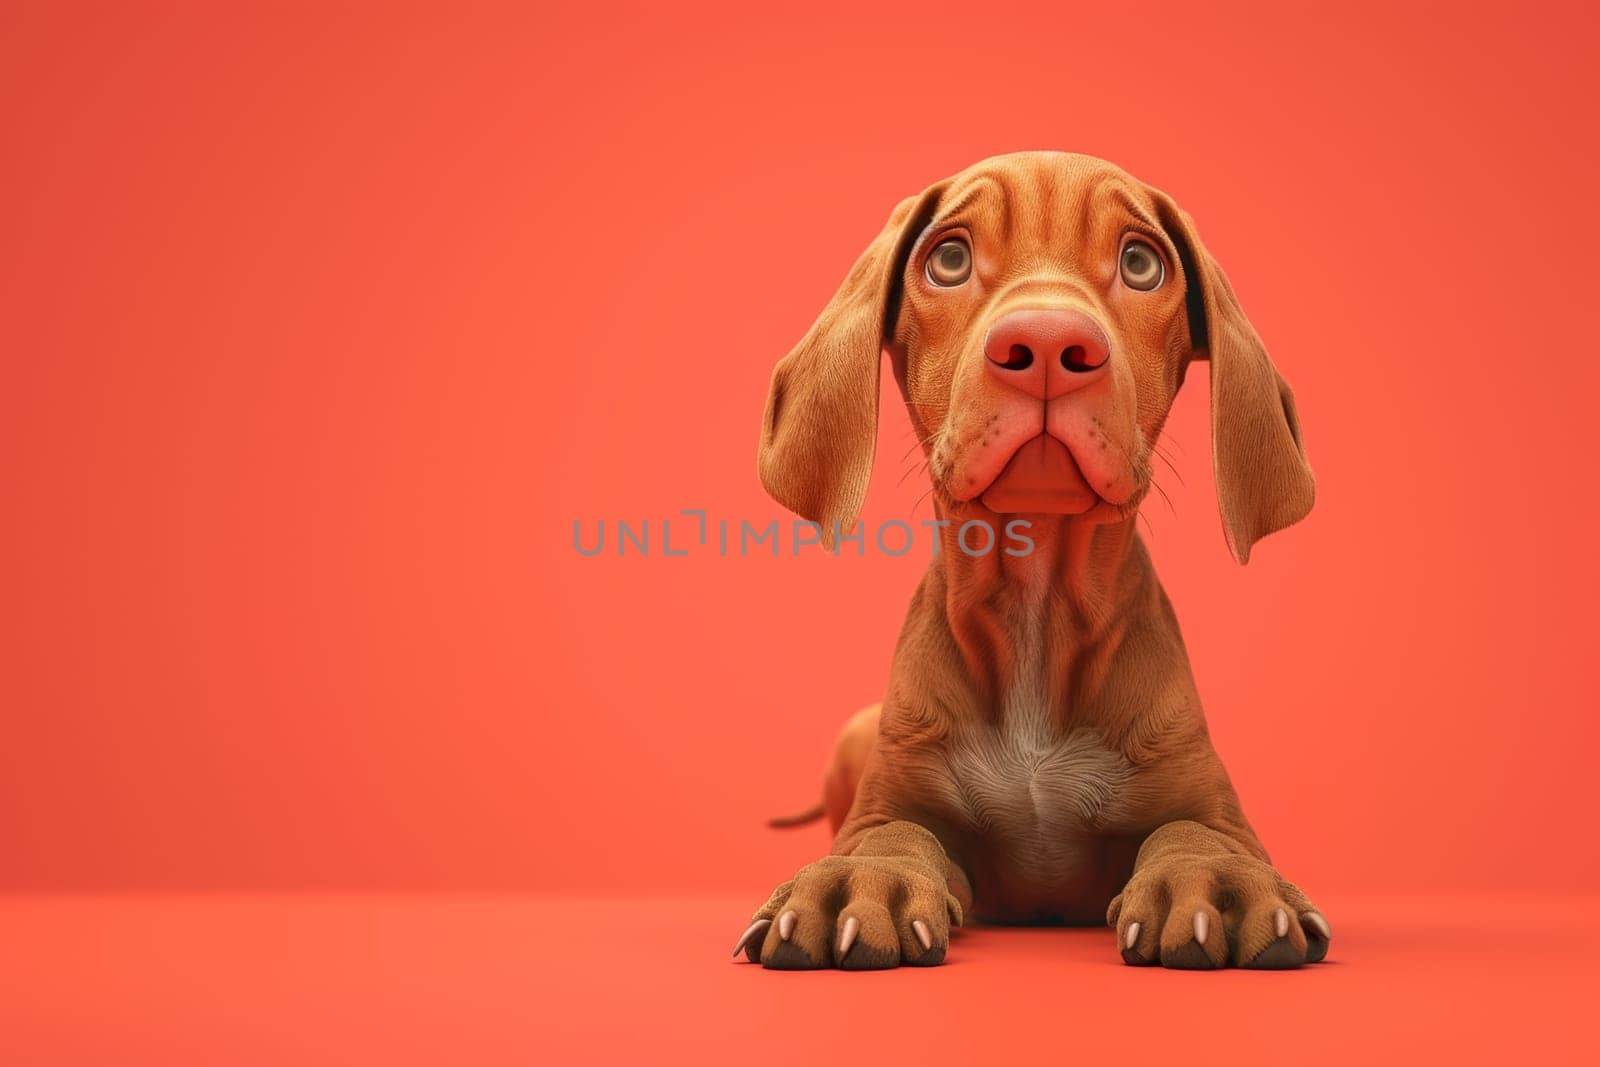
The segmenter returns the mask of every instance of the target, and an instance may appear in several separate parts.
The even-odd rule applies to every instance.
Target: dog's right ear
[[[941,187],[936,186],[901,202],[877,237],[869,245],[805,336],[774,370],[765,409],[758,462],[762,483],[776,501],[820,526],[823,545],[834,546],[835,530],[850,531],[865,499],[876,443],[880,362],[884,345],[891,339],[899,306],[901,277],[914,242],[936,208]]]

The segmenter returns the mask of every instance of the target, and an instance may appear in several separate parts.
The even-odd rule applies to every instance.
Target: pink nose
[[[985,343],[987,369],[997,380],[1042,399],[1051,399],[1087,385],[1103,376],[1110,353],[1105,333],[1092,317],[1077,311],[1032,309],[1009,312],[992,325]]]

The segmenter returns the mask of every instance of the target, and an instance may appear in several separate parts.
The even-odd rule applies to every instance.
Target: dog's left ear
[[[820,526],[823,545],[834,546],[836,528],[847,533],[853,526],[864,500],[872,466],[877,434],[879,373],[883,348],[892,338],[900,297],[901,277],[915,239],[932,216],[942,185],[900,202],[877,237],[865,249],[838,290],[800,342],[775,368],[766,402],[758,460],[761,481],[775,500]]]
[[[1305,517],[1313,507],[1314,479],[1306,457],[1292,391],[1272,363],[1262,343],[1240,307],[1225,275],[1201,242],[1192,220],[1167,195],[1153,191],[1165,229],[1177,247],[1185,277],[1189,329],[1195,358],[1211,361],[1213,462],[1219,506],[1228,546],[1238,563],[1246,564],[1254,542]]]

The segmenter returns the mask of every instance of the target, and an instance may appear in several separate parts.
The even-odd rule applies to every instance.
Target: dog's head
[[[1191,359],[1211,361],[1213,450],[1219,505],[1230,550],[1242,564],[1256,540],[1305,516],[1313,501],[1313,483],[1291,394],[1189,219],[1170,198],[1102,160],[1062,153],[1021,153],[987,160],[900,203],[805,337],[775,369],[765,412],[759,463],[763,483],[778,501],[821,525],[825,542],[854,525],[865,495],[876,440],[878,369],[886,348],[928,461],[940,509],[962,515],[1066,515],[1088,523],[1131,519],[1149,485],[1154,445]]]

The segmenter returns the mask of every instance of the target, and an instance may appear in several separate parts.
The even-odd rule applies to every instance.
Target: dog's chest
[[[965,731],[945,753],[949,794],[945,801],[969,840],[980,914],[1000,918],[1068,917],[1077,922],[1100,914],[1123,873],[1108,851],[1125,834],[1137,787],[1134,767],[1090,726],[1061,726],[1043,686],[1013,686],[995,721]]]
[[[1001,698],[998,717],[968,733],[953,753],[952,768],[967,800],[968,812],[980,829],[1045,845],[1102,829],[1119,817],[1134,770],[1124,756],[1106,745],[1097,731],[1087,726],[1070,726],[1071,716],[1060,713],[1062,680],[1051,677],[1040,642],[1020,641],[1016,668]]]
[[[949,754],[949,769],[958,796],[957,806],[971,827],[998,844],[1013,843],[1049,853],[1069,847],[1073,841],[1117,825],[1134,770],[1124,757],[1105,746],[1096,732],[1087,728],[1071,729],[1058,736],[1041,736],[1033,730],[1010,730],[1002,727],[975,732]]]

